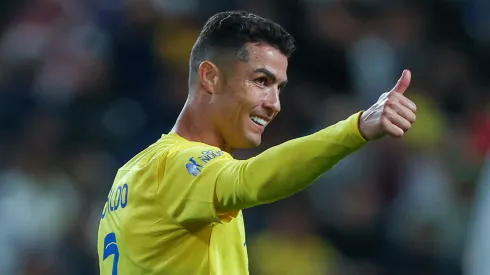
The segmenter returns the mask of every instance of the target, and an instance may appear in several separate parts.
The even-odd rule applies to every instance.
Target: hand
[[[411,79],[411,72],[408,70],[404,70],[401,77],[391,91],[381,95],[377,102],[362,114],[359,123],[359,130],[366,140],[374,140],[387,135],[398,138],[403,136],[405,132],[409,130],[411,126],[416,120],[416,105],[410,100],[403,95],[410,83]]]

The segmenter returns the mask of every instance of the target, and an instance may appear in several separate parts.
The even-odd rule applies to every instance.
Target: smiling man
[[[410,72],[406,70],[392,91],[382,94],[378,102],[364,112],[354,114],[345,120],[311,135],[289,141],[269,149],[256,157],[246,160],[235,160],[232,156],[233,149],[254,147],[260,144],[263,131],[281,110],[280,93],[286,84],[288,60],[294,49],[293,39],[282,27],[264,18],[246,12],[224,12],[212,16],[205,25],[193,48],[191,55],[188,99],[172,131],[133,158],[118,171],[102,213],[98,238],[98,249],[101,274],[162,274],[169,275],[248,274],[248,262],[243,218],[241,210],[258,205],[272,202],[299,192],[310,185],[313,181],[347,155],[361,148],[366,142],[387,135],[401,137],[415,120],[416,106],[403,95],[410,82]]]

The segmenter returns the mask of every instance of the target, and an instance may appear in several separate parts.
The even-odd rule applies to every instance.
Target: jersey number
[[[113,262],[112,275],[118,275],[118,269],[119,253],[118,246],[117,246],[115,233],[111,233],[107,234],[104,240],[103,260],[106,260],[110,255],[114,255]]]

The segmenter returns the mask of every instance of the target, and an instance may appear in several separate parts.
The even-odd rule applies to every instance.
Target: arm
[[[323,173],[332,167],[344,157],[362,147],[366,142],[358,130],[358,123],[360,112],[343,121],[311,135],[291,140],[280,145],[273,147],[259,155],[246,161],[237,161],[221,167],[217,161],[214,168],[216,179],[216,206],[219,211],[228,212],[248,208],[260,204],[269,203],[294,194],[307,187]]]
[[[364,112],[353,115],[347,119],[311,135],[289,141],[274,147],[253,158],[242,161],[233,159],[230,155],[206,144],[196,144],[186,149],[170,153],[168,164],[165,168],[165,179],[169,186],[165,192],[168,196],[164,201],[175,201],[174,206],[167,209],[168,213],[176,222],[199,221],[214,222],[225,221],[236,215],[237,211],[257,205],[272,202],[291,195],[309,186],[313,181],[347,155],[359,149],[368,141],[387,135],[400,138],[410,127],[415,120],[416,105],[402,95],[410,81],[410,71],[405,71],[393,90],[382,95],[376,103]],[[203,155],[202,151],[213,152],[211,157]],[[183,173],[187,167],[188,173]],[[174,189],[178,191],[169,192]]]
[[[292,140],[268,150],[254,158],[225,167],[220,170],[216,179],[216,206],[221,212],[233,211],[271,202],[289,196],[302,190],[307,187],[323,173],[331,168],[343,158],[361,147],[366,143],[366,139],[376,139],[388,134],[400,138],[410,127],[415,120],[416,105],[402,95],[410,84],[411,75],[409,71],[404,71],[400,79],[391,91],[382,95],[378,101],[366,111],[353,115],[347,119],[309,136]]]
[[[157,193],[168,215],[178,224],[185,224],[191,222],[226,222],[237,216],[239,210],[266,203],[272,202],[291,195],[302,190],[311,184],[314,180],[348,154],[362,147],[366,142],[359,132],[358,123],[360,112],[341,122],[308,136],[291,140],[280,145],[271,148],[255,157],[245,160],[236,160],[230,155],[217,148],[200,143],[195,143],[188,147],[170,152],[166,165],[160,168],[164,172],[160,186]]]

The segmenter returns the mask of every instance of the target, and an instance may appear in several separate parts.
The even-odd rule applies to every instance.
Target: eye
[[[260,77],[258,78],[254,81],[262,86],[267,86],[268,84],[268,79],[265,77]]]

